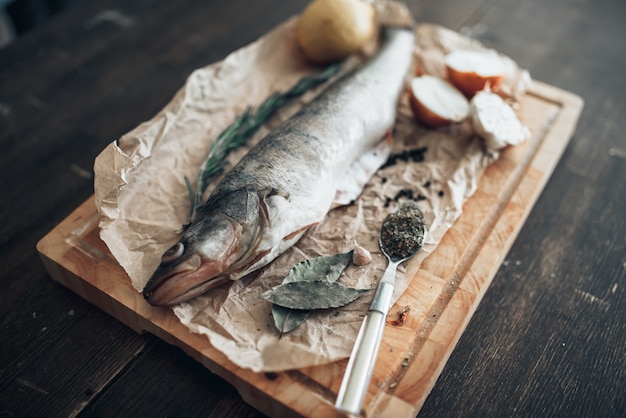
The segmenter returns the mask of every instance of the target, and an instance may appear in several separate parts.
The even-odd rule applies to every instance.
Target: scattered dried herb
[[[385,208],[390,206],[392,202],[398,202],[403,199],[407,199],[413,201],[419,201],[426,200],[426,196],[421,194],[417,194],[411,189],[404,188],[398,191],[393,198],[387,197],[384,204]]]
[[[387,216],[382,224],[380,240],[381,246],[385,253],[394,261],[402,260],[416,253],[421,247],[423,243],[425,231],[424,218],[422,212],[417,205],[412,202],[408,202],[399,207],[399,209]]]
[[[394,165],[400,161],[406,162],[410,161],[415,162],[423,162],[425,159],[425,154],[428,149],[426,146],[407,150],[391,155],[381,167],[381,169]],[[392,202],[398,202],[400,199],[405,198],[416,201],[425,200],[426,196],[419,194],[415,195],[413,190],[405,188],[399,191],[393,198],[387,196],[383,207],[389,207]],[[382,178],[382,183],[385,183],[389,180],[385,177]],[[430,187],[430,182],[428,181],[425,187]]]
[[[382,165],[381,169],[394,165],[400,161],[406,162],[410,161],[417,162],[423,162],[425,158],[425,153],[427,152],[428,148],[426,146],[422,147],[403,151],[402,152],[390,155],[386,162]]]

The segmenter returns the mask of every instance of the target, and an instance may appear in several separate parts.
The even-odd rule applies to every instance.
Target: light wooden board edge
[[[421,408],[439,376],[513,244],[573,135],[579,117],[583,107],[583,99],[574,94],[534,80],[528,94],[533,95],[559,106],[559,110],[550,126],[509,179],[508,185],[497,198],[498,204],[492,209],[494,213],[487,218],[496,220],[493,224],[489,223],[482,224],[472,244],[462,256],[468,260],[460,260],[457,268],[465,271],[457,271],[449,277],[445,287],[450,289],[431,310],[442,316],[448,313],[448,307],[457,304],[464,305],[465,315],[444,321],[437,321],[431,329],[420,330],[425,333],[423,346],[432,345],[431,349],[421,349],[402,376],[423,376],[424,364],[435,364],[427,378],[416,381],[406,378],[390,384],[393,388],[376,400],[376,404],[372,409],[371,416],[397,416],[395,412],[396,404],[388,403],[389,397],[412,405],[415,409],[408,416],[415,416]],[[432,353],[443,348],[429,336],[441,331],[443,324],[449,324],[455,320],[457,324],[456,331],[443,351]],[[463,299],[468,293],[458,291],[467,277],[482,278],[478,292],[473,298],[468,296],[469,302]],[[504,246],[501,239],[493,240],[494,236],[505,237]],[[533,171],[542,175],[529,176],[528,172]],[[445,298],[446,294],[451,294],[451,298]]]
[[[482,277],[479,294],[468,303],[461,300],[463,292],[456,292],[463,282],[457,280],[459,273],[448,279],[449,296],[440,300],[434,308],[441,315],[445,315],[449,304],[462,303],[465,315],[455,318],[457,326],[449,344],[437,354],[437,362],[425,357],[433,352],[424,349],[413,360],[402,375],[387,383],[365,407],[367,416],[415,416],[428,395],[483,296],[555,167],[573,132],[583,104],[582,98],[546,84],[534,81],[529,93],[559,105],[559,111],[549,129],[529,154],[528,159],[513,177],[510,195],[497,197],[503,204],[493,210],[500,211],[494,224],[482,225],[472,248],[466,250],[467,263],[459,263],[465,269],[462,276],[473,275]],[[97,226],[98,220],[91,197],[37,244],[40,255],[51,276],[65,286],[138,332],[150,332],[170,344],[177,346],[208,369],[226,380],[238,390],[245,401],[269,416],[339,416],[331,404],[334,395],[318,385],[313,384],[297,371],[266,375],[239,368],[211,346],[204,337],[190,333],[169,310],[149,307],[144,303],[129,304],[124,295],[110,295],[104,290],[87,282],[61,263],[67,251],[79,251],[67,244],[79,225]],[[88,256],[96,261],[99,275],[105,276],[113,271],[115,264],[105,255],[92,252]],[[489,246],[490,238],[494,233],[506,237],[506,245],[495,253]],[[434,342],[429,337],[440,331],[436,321],[433,326],[426,329],[421,342],[426,347]],[[516,198],[523,200],[514,211],[504,212],[504,205]],[[410,376],[423,376],[424,363],[434,365],[419,381],[411,380]],[[526,172],[540,166],[542,176],[527,177]],[[128,293],[141,298],[128,283]],[[514,217],[515,229],[510,230],[511,220],[506,217]]]

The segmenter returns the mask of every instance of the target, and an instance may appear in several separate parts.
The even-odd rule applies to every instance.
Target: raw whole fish
[[[311,227],[321,222],[332,206],[340,183],[345,182],[344,172],[380,143],[395,122],[397,108],[412,60],[414,37],[411,29],[386,27],[381,30],[382,41],[379,51],[364,65],[335,82],[310,103],[259,142],[231,170],[216,187],[180,240],[163,255],[161,263],[144,288],[144,296],[152,305],[170,305],[186,301],[230,280],[238,279],[266,265],[294,244]]]

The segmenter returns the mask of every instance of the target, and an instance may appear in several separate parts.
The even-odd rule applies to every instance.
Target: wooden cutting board
[[[416,271],[409,287],[390,311],[389,322],[396,321],[402,308],[410,307],[406,322],[386,325],[378,360],[364,405],[364,416],[414,417],[419,411],[471,317],[504,259],[571,137],[583,105],[581,98],[565,91],[534,81],[530,90],[521,100],[520,118],[531,131],[531,139],[522,145],[506,149],[495,163],[488,167],[474,196],[465,203],[462,214],[435,250]],[[131,285],[130,280],[100,239],[98,227],[99,219],[92,196],[39,242],[37,248],[50,275],[56,280],[138,332],[149,332],[176,346],[236,387],[245,401],[269,416],[340,416],[333,406],[348,359],[331,364],[272,374],[256,373],[236,366],[212,346],[205,337],[190,333],[169,309],[151,307]]]

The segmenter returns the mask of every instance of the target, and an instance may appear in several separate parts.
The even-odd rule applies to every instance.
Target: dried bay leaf
[[[311,310],[290,309],[276,304],[272,304],[272,314],[276,328],[280,331],[280,336],[291,331],[292,331],[302,324],[307,319],[311,312]]]
[[[315,281],[319,280],[331,282],[336,281],[344,270],[351,262],[353,251],[329,256],[321,256],[306,260],[299,263],[293,267],[283,281],[283,284],[301,281]],[[276,328],[280,331],[281,336],[285,333],[292,331],[304,322],[310,314],[310,310],[294,309],[287,308],[273,303],[272,308],[272,314]]]
[[[321,256],[306,260],[299,263],[293,267],[283,281],[283,284],[301,281],[326,281],[331,282],[336,281],[351,261],[353,250],[346,253],[342,253],[330,256]]]
[[[306,310],[335,308],[343,306],[355,300],[362,294],[372,289],[359,289],[349,288],[340,283],[317,280],[318,281],[304,281],[282,284],[261,294],[263,298],[275,304],[288,308]]]

